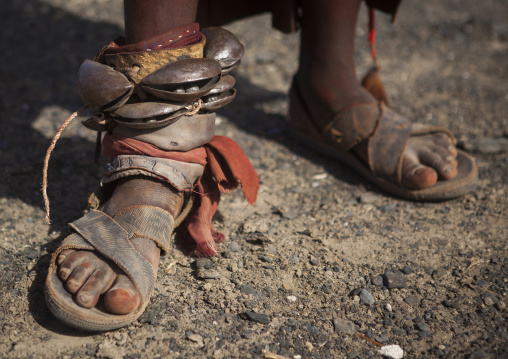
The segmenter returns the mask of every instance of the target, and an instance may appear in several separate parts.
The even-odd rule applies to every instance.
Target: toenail
[[[453,170],[453,166],[449,165],[445,165],[447,166],[443,167],[443,172],[446,172],[447,173],[452,171]]]
[[[67,268],[61,268],[60,271],[61,276],[65,278],[69,277],[68,276],[71,272],[71,270]]]
[[[83,294],[79,294],[78,296],[79,302],[85,304],[89,303],[92,298],[89,294],[85,294],[85,293]]]

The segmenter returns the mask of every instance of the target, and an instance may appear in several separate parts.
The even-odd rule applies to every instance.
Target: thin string
[[[45,208],[46,214],[45,219],[48,224],[51,224],[50,217],[50,204],[49,199],[47,193],[48,179],[47,177],[49,164],[49,160],[52,152],[56,145],[56,143],[64,130],[72,120],[88,109],[88,106],[85,106],[80,109],[67,118],[64,122],[60,127],[52,140],[50,146],[48,147],[44,162],[43,171],[43,178],[42,191]]]
[[[196,105],[192,104],[191,105],[187,107],[188,111],[189,112],[185,113],[185,116],[191,116],[195,114],[201,109],[203,101],[200,99],[199,99]]]

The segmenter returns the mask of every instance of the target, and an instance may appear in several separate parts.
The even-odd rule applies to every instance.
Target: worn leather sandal
[[[445,133],[455,142],[453,135],[447,130],[443,128],[414,124],[392,111],[383,103],[357,106],[336,115],[323,130],[319,129],[311,117],[294,78],[290,93],[289,125],[292,134],[303,144],[352,168],[366,179],[385,191],[397,197],[417,201],[440,201],[455,198],[471,192],[476,188],[478,180],[478,172],[474,159],[465,152],[459,151],[457,156],[458,166],[458,173],[456,177],[450,180],[440,180],[432,187],[425,189],[417,190],[404,187],[401,183],[401,170],[403,154],[410,136],[418,136],[435,133]],[[368,165],[350,150],[360,143],[367,145],[368,157]]]
[[[155,284],[156,274],[149,262],[132,246],[131,241],[136,238],[146,238],[154,241],[161,250],[162,256],[169,251],[171,235],[174,227],[187,215],[188,210],[184,210],[175,221],[169,213],[161,208],[150,206],[132,206],[121,211],[112,217],[98,210],[93,209],[83,217],[69,225],[73,233],[67,237],[52,257],[46,282],[45,293],[46,301],[50,310],[59,320],[72,327],[90,331],[104,331],[120,328],[136,320],[143,312],[148,304]],[[66,249],[95,251],[116,264],[131,280],[140,294],[141,300],[139,307],[131,313],[124,315],[115,315],[106,311],[100,303],[93,308],[89,309],[81,307],[75,303],[73,295],[67,291],[57,272],[58,268],[56,261],[59,254]]]

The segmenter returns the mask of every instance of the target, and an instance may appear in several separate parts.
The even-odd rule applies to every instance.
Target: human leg
[[[234,190],[241,181],[245,188],[244,174],[258,178],[236,143],[228,139],[214,137],[214,111],[234,99],[234,79],[226,73],[239,62],[244,49],[233,36],[219,29],[207,33],[207,45],[193,22],[197,1],[129,1],[125,0],[127,43],[109,45],[98,57],[98,62],[84,61],[78,79],[80,94],[95,115],[84,124],[95,131],[105,131],[104,153],[113,159],[99,192],[91,202],[98,202],[86,216],[70,225],[74,233],[67,237],[54,256],[47,280],[46,297],[51,311],[66,323],[83,329],[98,330],[120,327],[137,318],[145,307],[153,286],[161,251],[167,252],[173,227],[177,225],[184,200],[183,192],[199,191],[203,194],[194,203],[190,218],[195,221],[186,226],[199,251],[214,250],[214,240],[220,237],[202,218],[211,218],[219,200],[221,186]],[[227,160],[228,153],[233,153],[241,168],[239,172]],[[254,202],[257,186],[254,181],[250,193],[249,202]],[[219,178],[223,172],[235,174],[235,178]],[[204,172],[207,161],[215,167]],[[223,42],[213,41],[216,37],[230,39]],[[214,196],[206,203],[210,192]],[[109,316],[104,313],[112,313],[120,316]],[[104,300],[97,304],[104,293]]]
[[[335,115],[358,105],[376,103],[376,99],[362,87],[355,74],[354,53],[354,45],[356,22],[360,1],[334,0],[309,1],[302,0],[303,19],[302,24],[300,62],[299,70],[295,77],[301,97],[305,99],[305,104],[310,116],[319,130],[324,129]],[[430,134],[425,136],[409,137],[402,161],[402,185],[410,188],[421,189],[432,187],[438,179],[450,180],[457,175],[457,152],[448,136],[440,134]],[[351,149],[367,163],[369,161],[365,146],[357,145]]]

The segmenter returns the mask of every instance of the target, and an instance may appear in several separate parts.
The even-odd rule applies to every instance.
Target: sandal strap
[[[114,219],[103,212],[96,210],[92,210],[83,217],[70,224],[69,227],[90,244],[99,253],[113,262],[120,267],[131,280],[140,294],[142,302],[148,300],[152,291],[155,281],[155,276],[152,267],[148,261],[135,249],[130,240],[133,236],[137,236],[132,230],[132,228],[124,228],[126,218],[130,217],[128,212],[140,212],[143,219],[136,221],[138,225],[141,223],[150,224],[154,224],[150,217],[155,219],[157,215],[153,216],[148,213],[153,210],[139,211],[140,206],[136,206],[127,209],[121,212],[119,217],[121,224]],[[145,231],[142,230],[141,237],[148,237],[153,234],[149,229],[145,227]],[[161,233],[172,232],[166,228]],[[173,223],[171,216],[169,215],[171,228]],[[155,214],[160,211],[154,211]]]
[[[380,104],[367,104],[354,107],[341,113],[337,114],[323,130],[322,135],[326,141],[336,146],[341,150],[347,152],[364,140],[369,138],[375,130],[382,113]]]
[[[403,156],[411,131],[411,122],[407,119],[399,115],[392,111],[384,105],[381,105],[382,112],[377,126],[374,132],[369,139],[368,144],[368,155],[369,165],[374,174],[395,183],[401,184],[402,178],[401,169]]]
[[[160,255],[165,255],[169,252],[172,229],[174,224],[174,219],[168,212],[161,208],[152,206],[141,205],[139,206],[133,206],[123,210],[114,216],[114,220],[125,230],[128,232],[131,237],[137,237],[146,238],[156,242],[162,251]]]

